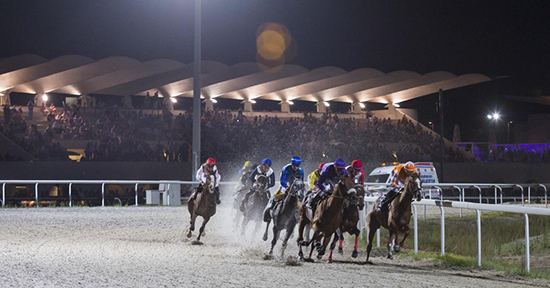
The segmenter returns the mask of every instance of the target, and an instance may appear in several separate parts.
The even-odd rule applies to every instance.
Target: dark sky
[[[370,1],[250,0],[202,0],[202,59],[215,60],[229,65],[256,59],[256,31],[263,23],[274,22],[285,24],[292,36],[291,54],[287,62],[313,69],[324,66],[336,66],[350,71],[358,68],[371,67],[386,73],[398,70],[411,70],[422,74],[442,70],[458,75],[469,73],[480,73],[491,77],[508,76],[487,86],[499,86],[499,93],[529,95],[537,94],[550,95],[550,1],[482,1],[465,0],[457,1]],[[194,0],[1,0],[0,17],[0,58],[30,53],[50,59],[67,54],[79,54],[97,60],[111,56],[127,56],[142,61],[163,58],[173,59],[188,63],[193,61],[193,36]],[[471,94],[484,94],[488,87],[482,87]],[[494,100],[484,99],[488,103]]]

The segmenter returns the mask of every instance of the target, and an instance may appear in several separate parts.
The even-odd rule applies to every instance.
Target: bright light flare
[[[253,104],[256,104],[256,101],[255,100],[251,100],[249,101]]]
[[[213,103],[217,103],[219,102],[215,99],[211,99]]]
[[[492,113],[494,114],[489,114],[487,115],[488,119],[493,120],[498,120],[500,117],[501,116],[497,113]]]
[[[359,103],[359,106],[363,109],[366,107],[364,103]]]
[[[288,101],[289,106],[290,105],[294,105],[294,102],[292,101]]]
[[[326,107],[330,107],[330,103],[325,101],[324,104]]]
[[[177,99],[175,97],[171,97],[171,101],[174,103],[177,103]]]
[[[45,102],[48,101],[48,95],[47,94],[43,94],[42,96],[42,100]]]

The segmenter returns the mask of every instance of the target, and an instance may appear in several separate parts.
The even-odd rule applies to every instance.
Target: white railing
[[[455,208],[475,209],[477,217],[477,235],[478,257],[478,266],[481,266],[481,211],[485,210],[488,211],[503,212],[520,213],[525,215],[525,231],[526,267],[527,272],[530,272],[529,223],[529,214],[534,215],[539,215],[550,216],[550,209],[540,208],[534,208],[511,205],[480,204],[476,203],[454,201],[432,200],[422,199],[420,202],[413,202],[414,236],[414,252],[418,254],[418,236],[419,232],[418,227],[418,218],[417,207],[418,205],[427,206],[436,206],[440,208],[441,214],[441,255],[445,255],[445,212],[444,207]],[[365,201],[368,203],[373,203],[379,198],[375,197],[365,197]],[[380,247],[380,228],[377,234],[377,246]],[[360,225],[368,231],[368,227],[362,222]],[[364,213],[368,213],[369,204],[365,208]]]
[[[2,207],[4,207],[6,203],[6,184],[34,184],[34,199],[36,202],[36,207],[40,207],[39,203],[40,199],[39,194],[39,184],[69,184],[68,195],[69,206],[72,207],[72,184],[101,184],[101,195],[102,207],[105,206],[105,184],[135,184],[135,206],[138,206],[138,185],[143,184],[169,184],[173,183],[178,184],[197,185],[200,183],[196,181],[187,181],[159,180],[157,181],[153,180],[1,180],[0,183],[3,183],[2,188]],[[236,185],[238,182],[220,182],[220,185]],[[46,199],[52,199],[56,197],[49,197]],[[118,200],[121,205],[120,198]]]

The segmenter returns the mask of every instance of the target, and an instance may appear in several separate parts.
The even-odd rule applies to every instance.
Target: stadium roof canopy
[[[209,101],[215,98],[225,98],[249,101],[259,99],[287,102],[297,100],[317,102],[330,101],[358,104],[364,102],[394,104],[435,93],[440,89],[447,90],[489,81],[489,77],[479,74],[467,74],[459,76],[443,71],[432,72],[424,75],[411,71],[394,71],[387,74],[372,68],[363,68],[349,72],[337,67],[323,67],[311,70],[297,65],[287,64],[270,69],[260,64],[249,62],[229,66],[215,61],[201,61],[202,97]],[[157,92],[163,97],[193,97],[193,64],[185,64],[174,60],[162,59],[142,62],[126,57],[110,57],[97,61],[80,55],[68,55],[49,60],[36,55],[26,54],[0,60],[0,92],[4,95],[14,92],[33,94],[56,93],[75,95],[84,95],[143,96]]]

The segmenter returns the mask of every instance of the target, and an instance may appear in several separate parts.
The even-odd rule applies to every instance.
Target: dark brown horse
[[[244,235],[246,227],[249,221],[255,221],[256,225],[254,231],[255,235],[260,226],[263,221],[263,211],[269,200],[269,197],[266,188],[268,180],[267,175],[259,174],[257,179],[252,188],[254,194],[247,201],[244,206],[243,218],[241,226],[241,234]]]
[[[202,234],[204,237],[204,230],[205,226],[213,215],[216,213],[216,198],[214,190],[215,188],[215,177],[213,173],[210,173],[207,177],[207,179],[202,188],[202,192],[197,195],[195,200],[190,200],[188,203],[188,210],[190,214],[190,226],[187,235],[188,239],[192,236],[192,232],[195,228],[195,221],[198,215],[204,218],[198,234],[197,241],[199,241]]]
[[[342,210],[345,198],[349,198],[356,202],[357,194],[353,182],[348,176],[342,176],[333,190],[332,194],[328,197],[321,200],[318,204],[312,220],[308,217],[305,205],[301,205],[299,211],[300,222],[299,223],[299,235],[297,241],[299,248],[299,256],[300,260],[304,260],[302,246],[307,246],[311,245],[310,252],[308,259],[310,259],[314,248],[313,242],[318,250],[317,259],[321,259],[324,254],[330,240],[336,230],[340,227],[342,220]],[[310,241],[304,243],[303,238],[303,231],[306,225],[311,223],[314,233]],[[331,250],[328,257],[328,263],[332,262],[332,251],[336,243],[334,240],[331,246]],[[323,245],[320,244],[321,239],[323,239]]]
[[[411,216],[411,202],[415,199],[420,202],[421,196],[421,192],[422,182],[419,173],[414,172],[406,178],[403,192],[394,199],[391,204],[388,212],[381,211],[377,208],[378,202],[382,199],[378,198],[372,210],[367,216],[367,224],[369,228],[368,244],[367,249],[367,257],[366,261],[369,262],[369,258],[373,239],[376,232],[381,226],[389,230],[389,236],[387,244],[388,253],[386,258],[393,259],[392,252],[392,247],[395,252],[399,252],[406,239],[411,232],[409,225]],[[403,233],[403,238],[399,243],[398,240],[398,233]],[[400,245],[393,245],[397,242]]]
[[[364,187],[360,184],[356,184],[354,188],[356,189],[357,193],[357,201],[354,202],[350,200],[346,199],[344,203],[343,211],[342,222],[341,226],[336,232],[339,237],[339,242],[338,253],[343,255],[343,243],[344,237],[343,238],[344,231],[352,235],[355,235],[355,240],[354,249],[352,252],[352,257],[355,258],[358,256],[358,240],[360,235],[360,231],[356,224],[359,222],[359,211],[364,208],[364,200],[365,192]]]

